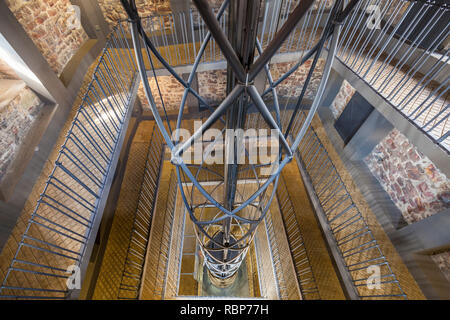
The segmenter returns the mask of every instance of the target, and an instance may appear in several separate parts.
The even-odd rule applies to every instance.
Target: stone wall
[[[436,168],[429,158],[424,155],[413,146],[404,135],[400,133],[397,129],[393,129],[374,149],[364,160],[371,172],[377,179],[401,212],[406,222],[409,224],[416,222],[441,211],[449,207],[450,195],[450,182],[448,178]]]
[[[197,73],[198,81],[198,93],[212,106],[216,106],[221,103],[226,96],[226,70],[219,70],[203,71]],[[173,76],[158,76],[158,82],[167,112],[173,114],[178,112],[184,89]],[[310,66],[311,60],[308,60],[303,66],[299,68],[290,76],[277,86],[277,91],[280,98],[287,98],[291,96],[298,97],[300,94]],[[317,88],[322,76],[322,72],[324,64],[324,60],[320,58],[310,84],[306,92],[305,99],[311,100],[314,98]],[[274,80],[276,80],[293,66],[295,62],[282,63],[272,64],[270,68]],[[162,105],[156,84],[152,76],[149,79],[151,90],[157,106],[161,110]],[[141,83],[138,91],[138,95],[142,103],[144,109],[150,108]],[[264,99],[270,99],[271,94],[267,94]],[[295,103],[297,99],[291,99],[289,103]]]
[[[198,80],[199,93],[210,105],[214,106],[219,105],[226,96],[226,70],[215,70],[211,71],[197,72]]]
[[[16,152],[24,139],[41,107],[41,100],[36,96],[32,90],[27,87],[5,61],[0,58],[0,179],[4,176],[9,165],[14,159]]]
[[[178,114],[180,104],[184,90],[184,88],[174,77],[170,75],[171,76],[158,76],[158,83],[164,103],[165,109],[168,114]],[[157,107],[161,110],[161,115],[163,115],[163,112],[161,99],[155,79],[153,77],[149,77],[149,81],[152,94]],[[138,89],[138,96],[142,104],[143,108],[149,110],[150,108],[147,97],[146,98],[143,86],[142,81]]]
[[[100,7],[107,22],[111,27],[115,26],[118,20],[126,19],[128,18],[119,0],[98,0]],[[157,13],[163,13],[170,12],[170,0],[137,0],[136,4],[139,13],[141,17],[145,17]]]
[[[338,119],[344,109],[353,96],[356,91],[350,84],[350,83],[345,80],[343,80],[343,82],[339,91],[332,103],[330,107],[333,115],[335,119]]]
[[[210,71],[197,72],[198,80],[199,94],[212,106],[216,106],[226,97],[226,70],[214,70]],[[184,87],[171,75],[169,76],[158,76],[158,82],[160,91],[163,98],[165,108],[168,114],[178,114],[179,109],[184,90]],[[149,81],[153,97],[157,106],[163,116],[162,104],[157,85],[153,77],[149,77]],[[142,84],[141,83],[138,89],[138,95],[144,109],[150,109]]]
[[[284,97],[286,98],[291,96],[298,97],[302,90],[304,81],[306,80],[312,61],[312,59],[308,60],[286,79],[277,86],[277,93],[279,97]],[[325,62],[325,59],[319,59],[313,74],[309,85],[306,91],[305,98],[311,100],[315,97],[316,91],[322,77],[322,73]],[[274,82],[278,79],[294,66],[298,62],[294,61],[295,62],[285,62],[273,64],[270,65],[270,69]],[[291,99],[290,103],[296,103],[296,99]],[[270,94],[266,95],[270,97]]]
[[[25,86],[20,91],[17,96],[6,105],[0,109],[0,180],[6,172],[9,166],[14,159],[17,151],[25,138],[36,117],[41,109],[42,105],[40,99],[36,96],[32,90]]]
[[[6,3],[14,15],[45,58],[54,72],[60,75],[67,63],[88,38],[87,35],[83,29],[69,0],[6,0]]]

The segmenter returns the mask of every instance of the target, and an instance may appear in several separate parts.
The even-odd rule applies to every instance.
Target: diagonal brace
[[[288,157],[292,157],[293,153],[288,143],[270,112],[258,92],[254,84],[246,87],[248,93],[263,117],[268,124],[271,128],[277,130],[277,132],[281,141],[282,145],[286,150]]]
[[[172,160],[176,162],[178,157],[193,144],[196,139],[197,139],[218,120],[235,100],[244,90],[245,87],[241,85],[236,85],[234,88],[222,102],[196,132],[179,147],[174,150],[176,148],[172,148],[173,156]]]
[[[288,18],[281,28],[276,34],[265,50],[253,64],[249,71],[249,81],[252,81],[273,56],[277,51],[281,45],[309,9],[315,0],[301,0],[300,2]]]
[[[214,15],[210,6],[207,0],[193,0],[199,12],[208,28],[215,39],[227,61],[235,73],[239,81],[244,83],[246,79],[246,73],[242,64],[224,32],[222,30],[220,26],[218,21]]]

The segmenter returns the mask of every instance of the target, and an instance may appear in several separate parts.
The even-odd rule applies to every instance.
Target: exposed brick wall
[[[16,97],[3,108],[0,109],[0,179],[2,178],[11,162],[14,160],[15,155],[28,132],[37,115],[41,109],[42,104],[40,100],[30,88],[24,87]]]
[[[6,0],[6,3],[24,29],[45,58],[54,72],[60,75],[67,63],[88,38],[77,18],[74,10],[69,0]]]
[[[118,20],[127,19],[127,15],[122,6],[121,2],[118,0],[98,0],[101,9],[106,20],[111,27],[115,26]],[[170,0],[137,0],[136,3],[139,13],[141,17],[145,17],[157,13],[165,13],[170,11]]]
[[[5,173],[9,165],[13,160],[19,147],[29,130],[29,129],[41,107],[41,102],[34,92],[25,85],[7,63],[0,59],[0,76],[1,90],[0,95],[3,99],[0,99],[0,179]],[[13,84],[14,87],[19,89],[15,97],[6,93],[11,87],[9,83]]]
[[[122,6],[119,0],[98,0],[101,9],[106,20],[110,27],[114,27],[119,20],[127,19],[127,15]],[[158,14],[171,13],[170,0],[137,0],[136,4],[139,13],[141,17],[146,17]],[[143,19],[143,23],[144,29],[160,30],[159,19],[157,19],[151,23],[150,19]],[[213,9],[218,9],[224,0],[211,0],[209,1]],[[193,16],[194,24],[197,23],[199,16],[194,4],[191,1],[191,8],[193,11]],[[163,22],[166,28],[170,28],[173,24],[169,17],[163,17],[164,21]]]
[[[288,97],[292,95],[297,98],[302,91],[303,85],[307,77],[312,60],[308,60],[292,74],[277,86],[277,93],[279,97]],[[309,85],[306,91],[305,98],[312,100],[315,95],[319,84],[322,77],[322,73],[325,62],[323,58],[319,60],[314,71]],[[284,62],[270,65],[270,69],[274,82],[278,79],[295,65],[296,61],[292,62]],[[291,101],[291,103],[295,103],[296,101]]]
[[[399,209],[407,223],[411,224],[441,211],[449,207],[448,202],[450,199],[450,182],[448,178],[436,168],[429,158],[424,155],[413,146],[404,135],[400,133],[397,129],[393,129],[374,149],[364,160],[372,173],[390,196],[392,200]]]
[[[161,93],[167,113],[173,114],[177,114],[180,106],[180,104],[184,90],[184,87],[172,76],[158,76],[158,82]],[[156,83],[153,77],[149,77],[150,86],[153,97],[155,102],[157,106],[161,111],[162,116],[162,104],[161,100]],[[150,107],[143,88],[142,81],[138,89],[138,95],[144,109],[150,109]]]
[[[431,256],[432,260],[437,264],[443,275],[444,275],[448,282],[450,282],[450,251],[449,251],[437,254]]]
[[[198,80],[199,94],[211,105],[218,105],[226,96],[226,70],[215,70],[211,71],[197,72]]]
[[[213,70],[209,71],[197,72],[198,79],[199,93],[210,105],[215,106],[221,103],[226,96],[226,70]],[[184,89],[173,76],[159,76],[158,81],[163,98],[165,106],[167,112],[172,114],[178,112]],[[277,90],[279,97],[299,96],[301,92],[303,84],[307,76],[311,62],[309,59],[303,66],[299,68],[290,76],[277,86]],[[324,65],[324,60],[320,59],[315,70],[309,87],[306,92],[305,98],[312,100],[314,97],[319,83],[322,77],[322,72]],[[281,63],[273,64],[270,66],[272,75],[275,80],[288,71],[296,62]],[[149,78],[152,93],[156,103],[157,107],[161,109],[162,105],[154,78]],[[148,102],[141,84],[138,90],[138,95],[144,108],[149,108]],[[297,101],[291,99],[291,104]],[[266,98],[271,97],[269,93]]]
[[[338,93],[335,98],[330,107],[333,115],[335,119],[337,119],[353,96],[356,91],[346,80],[344,80]]]

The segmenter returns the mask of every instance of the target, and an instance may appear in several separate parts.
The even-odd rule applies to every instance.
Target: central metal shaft
[[[246,73],[253,62],[256,43],[256,38],[260,8],[260,0],[231,0],[229,8],[229,12],[230,20],[228,30],[229,40],[239,59]],[[227,154],[233,154],[233,159],[232,163],[226,163],[224,168],[225,186],[224,190],[225,194],[225,207],[229,210],[233,210],[235,204],[238,175],[238,150],[240,141],[236,141],[238,139],[235,134],[233,138],[233,143],[229,143],[225,146]],[[226,113],[226,129],[233,129],[232,133],[237,129],[244,129],[248,104],[250,100],[245,91],[235,102]],[[223,225],[222,229],[224,250],[223,255],[224,263],[229,259],[230,251],[225,247],[228,247],[232,238],[231,231],[232,218],[228,218],[223,221]],[[229,65],[227,69],[227,95],[231,92],[236,85],[238,81],[233,71],[233,68]]]

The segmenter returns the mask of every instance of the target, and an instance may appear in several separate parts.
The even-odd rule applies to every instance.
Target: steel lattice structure
[[[301,0],[291,12],[265,49],[261,47],[257,34],[261,6],[264,1],[256,0],[225,0],[215,17],[207,0],[194,0],[197,9],[209,30],[199,50],[188,78],[186,82],[161,55],[144,30],[134,1],[121,0],[129,18],[137,64],[152,113],[168,147],[173,155],[171,161],[176,167],[181,194],[191,219],[196,227],[196,234],[209,271],[217,280],[231,279],[239,268],[248,250],[258,225],[265,217],[276,191],[279,176],[285,165],[291,161],[319,106],[331,68],[342,22],[359,0],[346,1],[334,0],[321,36],[312,47],[294,67],[276,81],[273,80],[269,66],[270,61],[296,26],[313,6],[315,0]],[[276,157],[267,163],[251,163],[243,165],[232,162],[217,166],[208,164],[203,154],[200,163],[192,164],[185,161],[182,156],[191,150],[193,145],[202,139],[203,134],[212,127],[218,128],[222,133],[229,129],[259,129],[267,127],[276,132],[279,146]],[[191,137],[181,142],[178,130],[171,136],[172,131],[168,120],[166,126],[153,97],[148,78],[143,50],[154,71],[152,54],[184,88],[177,119],[176,129],[181,129],[188,94],[193,95],[212,112]],[[227,62],[227,96],[215,109],[193,88],[192,84],[203,54],[212,36],[217,43]],[[295,105],[289,110],[280,110],[276,87],[308,59],[312,60],[302,91]],[[328,41],[328,53],[320,82],[306,118],[296,136],[292,136],[292,129],[297,115],[302,109],[302,102],[324,47]],[[240,135],[224,142],[214,139],[210,145],[221,147],[236,160],[239,145],[243,146],[244,158],[249,160],[249,144]],[[255,85],[255,80],[260,73],[265,73],[270,87],[261,93]],[[218,22],[227,9],[229,17],[228,37]],[[257,116],[264,120],[264,126],[253,124],[250,118],[251,110],[257,110]],[[268,106],[263,97],[272,94],[272,105]],[[261,168],[270,168],[269,173],[261,174]],[[288,120],[282,122],[282,116]]]

